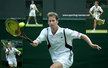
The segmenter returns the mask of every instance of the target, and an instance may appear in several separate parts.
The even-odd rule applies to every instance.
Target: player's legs
[[[36,16],[34,16],[35,23],[38,24],[37,21]]]
[[[94,23],[93,27],[94,26],[93,30],[94,32],[96,28],[96,24],[97,20],[95,19],[94,19]]]
[[[59,55],[57,60],[54,60],[52,61],[56,63],[52,64],[50,68],[70,68],[72,66],[73,60],[73,53],[72,51],[72,56],[70,56],[70,53],[67,53]],[[69,58],[70,58],[70,59],[69,60]]]
[[[104,24],[105,20],[99,19],[96,21],[99,22],[103,24]]]
[[[8,63],[10,67],[13,67],[13,62],[10,60],[8,60]]]
[[[32,16],[29,16],[27,21],[27,25],[28,24],[31,17]]]
[[[17,63],[16,59],[14,60],[13,61],[13,66],[16,67],[17,67]]]
[[[62,64],[61,63],[57,61],[58,62],[56,62],[49,67],[51,68],[63,68]]]

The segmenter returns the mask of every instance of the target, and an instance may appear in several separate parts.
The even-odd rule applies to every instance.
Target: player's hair
[[[95,3],[99,4],[98,0],[97,2],[96,0]]]
[[[57,19],[55,20],[58,20],[58,14],[55,12],[49,12],[47,16],[48,18],[53,16]]]
[[[34,0],[31,0],[31,2],[34,2]]]

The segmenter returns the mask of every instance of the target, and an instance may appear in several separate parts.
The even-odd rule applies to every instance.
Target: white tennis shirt
[[[17,52],[18,52],[20,51],[15,48],[11,48],[13,49],[11,51],[9,48],[10,51],[8,55],[6,55],[6,59],[8,60],[9,59],[16,59],[15,54]],[[6,53],[8,51],[8,48],[7,50],[6,48]]]
[[[35,9],[32,8],[36,8],[36,5],[35,4],[31,4],[30,6],[30,10],[31,12],[35,12]]]
[[[98,5],[97,9],[95,5],[91,7],[90,10],[91,12],[92,10],[94,15],[95,14],[99,15],[101,13],[99,11],[103,12],[102,8],[99,6]]]
[[[65,29],[58,26],[58,29],[55,35],[53,35],[50,27],[48,27],[48,32],[47,31],[47,28],[44,28],[41,32],[37,39],[38,40],[41,42],[44,41],[48,41],[47,38],[47,33],[48,33],[48,37],[49,41],[51,45],[51,47],[49,49],[50,54],[53,61],[54,62],[57,60],[60,55],[62,55],[62,57],[64,53],[70,53],[70,49],[65,47],[65,41],[63,29]],[[71,46],[72,46],[72,40],[77,38],[80,39],[81,33],[78,32],[67,28],[66,27],[65,32],[67,43],[68,44]]]

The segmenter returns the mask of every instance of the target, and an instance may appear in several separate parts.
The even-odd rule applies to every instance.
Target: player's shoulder
[[[70,34],[78,31],[70,29],[69,28],[65,28],[65,33]]]
[[[95,5],[93,5],[92,8],[95,8]]]
[[[34,4],[29,4],[32,5],[36,5]]]
[[[12,47],[12,50],[15,51],[17,49],[14,47]]]
[[[98,8],[101,8],[101,6],[98,6]]]
[[[47,31],[49,27],[47,27],[42,30],[43,31]]]
[[[73,29],[65,28],[63,29],[66,31],[71,31]]]
[[[15,50],[17,48],[13,47],[11,48]]]
[[[35,4],[32,5],[37,6]]]
[[[43,31],[40,32],[47,33],[48,27],[41,30]]]
[[[72,33],[73,30],[68,28],[64,28],[66,34],[68,34]]]

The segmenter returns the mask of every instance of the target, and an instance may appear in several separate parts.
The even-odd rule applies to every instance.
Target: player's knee
[[[13,67],[13,64],[9,64],[10,67]]]
[[[51,65],[50,68],[60,68],[56,65]]]
[[[93,20],[96,22],[97,20],[98,19]]]
[[[98,22],[96,21],[98,20],[94,20],[94,23]]]
[[[49,67],[51,68],[63,68],[61,63],[54,63],[54,64]]]
[[[31,18],[31,16],[28,17]]]

